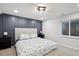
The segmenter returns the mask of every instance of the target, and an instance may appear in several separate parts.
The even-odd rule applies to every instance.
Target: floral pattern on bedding
[[[16,43],[16,47],[18,56],[40,56],[44,55],[50,51],[56,48],[55,43],[55,42],[45,39],[39,38],[34,38],[26,40],[21,40]]]

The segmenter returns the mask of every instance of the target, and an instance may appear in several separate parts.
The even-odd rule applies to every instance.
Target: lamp
[[[2,34],[7,35],[8,35],[8,32],[5,32]]]
[[[42,31],[39,32],[42,33]]]

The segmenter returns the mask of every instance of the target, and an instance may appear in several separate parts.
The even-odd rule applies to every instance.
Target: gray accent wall
[[[21,17],[7,14],[3,13],[5,14],[0,15],[0,28],[1,26],[0,30],[0,34],[3,32],[8,32],[8,35],[11,36],[12,40],[12,43],[14,41],[15,37],[15,28],[37,28],[38,30],[38,34],[41,30],[42,32],[42,21],[40,21],[32,19]],[[1,16],[2,16],[2,17],[1,18]],[[2,25],[2,23],[3,23],[3,24]]]
[[[0,13],[0,37],[2,34],[2,15]]]

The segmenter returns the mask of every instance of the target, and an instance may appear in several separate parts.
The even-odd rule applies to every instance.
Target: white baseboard
[[[75,50],[79,50],[79,48],[73,47],[66,44],[60,43],[57,42],[58,45],[64,46]]]

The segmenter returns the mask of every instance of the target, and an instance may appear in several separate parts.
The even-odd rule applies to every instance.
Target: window
[[[69,35],[69,22],[63,22],[62,25],[62,35]]]
[[[73,36],[79,36],[79,20],[75,20],[77,21],[71,21],[71,29],[70,32],[71,30],[70,35]]]
[[[62,22],[62,29],[61,34],[64,35],[71,36],[75,36],[79,37],[79,20],[74,20],[74,21]]]

